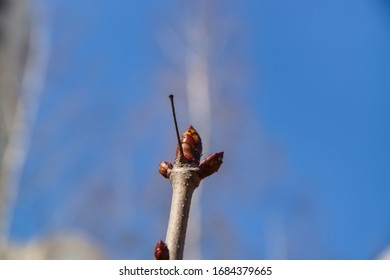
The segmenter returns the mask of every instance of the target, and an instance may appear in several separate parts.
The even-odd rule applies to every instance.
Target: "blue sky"
[[[225,150],[225,161],[220,172],[205,182],[202,197],[202,218],[203,232],[201,242],[203,258],[253,259],[276,258],[307,259],[371,259],[390,242],[389,137],[388,125],[389,117],[390,65],[389,6],[386,1],[311,1],[307,0],[249,1],[214,1],[216,25],[228,26],[228,38],[224,47],[214,41],[213,71],[210,77],[212,83],[222,85],[212,98],[212,120],[211,151]],[[147,259],[156,241],[164,238],[170,199],[169,184],[158,176],[157,165],[160,160],[173,160],[175,145],[167,95],[172,91],[176,93],[179,121],[182,130],[189,124],[184,92],[180,91],[183,75],[163,49],[158,37],[170,28],[180,33],[187,12],[185,1],[57,1],[46,1],[50,25],[51,51],[47,77],[29,153],[24,167],[12,225],[12,239],[25,240],[39,236],[45,237],[60,231],[80,230],[100,244],[107,253],[107,258]]]

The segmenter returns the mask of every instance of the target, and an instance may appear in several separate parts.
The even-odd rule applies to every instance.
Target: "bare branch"
[[[159,171],[162,176],[170,179],[173,188],[172,197],[171,208],[166,237],[166,242],[169,252],[169,259],[174,260],[178,260],[183,259],[183,254],[192,196],[195,190],[199,185],[202,179],[218,171],[222,163],[224,152],[215,153],[207,157],[200,163],[200,159],[202,152],[202,141],[200,136],[191,124],[180,139],[178,136],[179,145],[177,149],[176,158],[174,165],[168,162],[162,161],[160,164]],[[173,113],[176,127],[177,135],[178,133],[176,118],[174,111],[173,96],[170,95]],[[161,250],[157,252],[155,248],[155,255],[156,259],[162,259],[156,256],[161,256]],[[162,244],[157,242],[156,249],[162,248]]]

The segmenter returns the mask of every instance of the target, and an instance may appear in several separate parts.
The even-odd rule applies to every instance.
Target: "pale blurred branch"
[[[44,87],[50,49],[47,16],[45,7],[29,0],[0,0],[0,162],[1,166],[0,175],[0,259],[99,259],[103,257],[101,250],[92,242],[79,233],[61,233],[48,236],[44,238],[35,238],[23,243],[9,242],[10,229],[22,171],[28,150],[39,104],[41,103],[41,94]]]
[[[18,102],[21,95],[22,83],[29,46],[31,12],[31,8],[27,0],[12,1],[10,0],[1,0],[0,5],[0,87],[0,164],[1,168],[0,173],[0,250],[4,251],[6,246],[6,237],[8,229],[8,215],[10,195],[11,190],[8,183],[7,162],[11,156],[17,157],[18,155],[10,155],[10,149],[14,137],[16,117],[18,109]]]

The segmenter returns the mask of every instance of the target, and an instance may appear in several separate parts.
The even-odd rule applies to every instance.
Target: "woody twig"
[[[218,152],[210,155],[200,162],[202,150],[202,144],[200,136],[196,130],[190,125],[180,138],[179,133],[173,99],[173,95],[170,95],[171,104],[178,142],[175,161],[173,165],[168,162],[162,161],[159,167],[159,171],[162,176],[169,179],[172,185],[172,197],[171,208],[166,237],[166,243],[159,241],[156,246],[154,254],[156,259],[164,259],[179,260],[183,259],[184,246],[192,196],[193,193],[198,186],[201,180],[218,171],[222,163],[224,152]]]

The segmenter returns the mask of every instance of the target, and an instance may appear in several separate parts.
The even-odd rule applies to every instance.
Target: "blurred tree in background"
[[[1,245],[2,253],[6,246],[9,227],[9,214],[10,202],[14,191],[10,184],[12,169],[14,158],[18,156],[19,151],[14,150],[14,143],[18,128],[21,124],[20,115],[24,114],[21,102],[22,96],[22,86],[23,76],[25,72],[27,56],[29,49],[29,44],[31,17],[30,13],[31,9],[27,1],[14,1],[2,0],[0,3],[0,161],[1,165],[0,174],[0,223]]]
[[[22,169],[28,152],[31,134],[36,116],[36,112],[42,88],[46,63],[43,58],[48,50],[44,44],[46,39],[42,37],[42,19],[37,17],[35,3],[27,0],[16,1],[0,0],[0,161],[1,165],[0,176],[0,259],[29,259],[98,258],[102,256],[98,249],[81,236],[65,234],[47,237],[43,240],[35,239],[28,242],[18,243],[12,242],[9,237],[15,201],[18,191]]]

